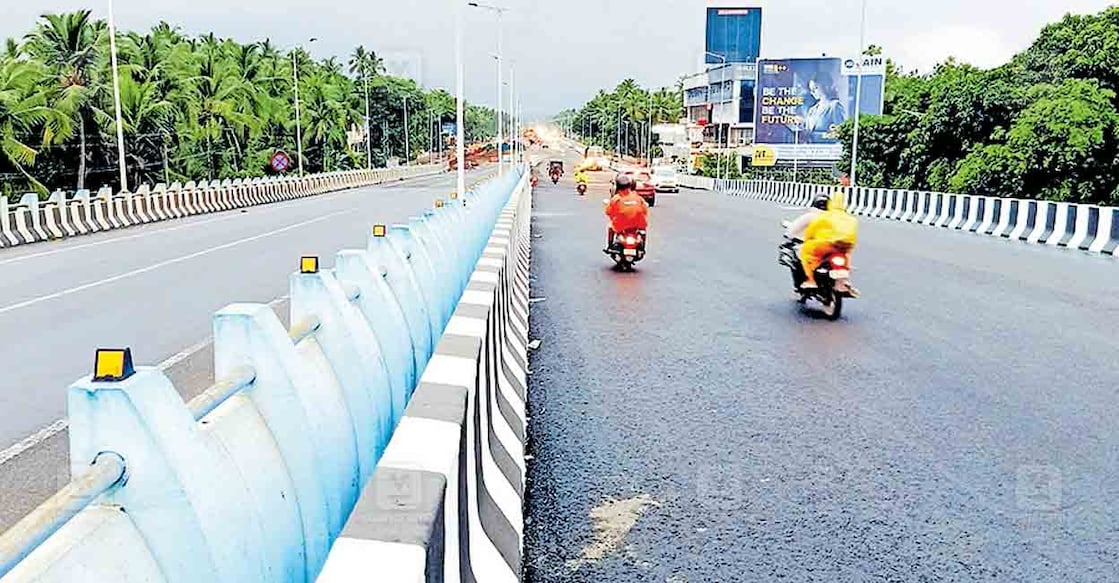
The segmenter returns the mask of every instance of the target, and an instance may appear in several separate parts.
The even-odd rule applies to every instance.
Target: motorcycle
[[[634,265],[643,259],[646,253],[646,232],[642,230],[631,230],[614,234],[611,245],[603,251],[612,258],[618,268],[623,271],[634,271]]]
[[[554,185],[558,183],[562,174],[557,170],[553,169],[550,173],[550,177]]]
[[[842,314],[845,299],[858,299],[860,293],[851,285],[851,261],[849,252],[837,251],[827,254],[815,272],[814,278],[818,288],[803,289],[802,286],[807,279],[798,252],[798,245],[803,242],[793,239],[780,246],[778,262],[782,265],[788,267],[791,271],[795,292],[800,296],[798,302],[803,305],[812,300],[822,305],[824,316],[833,321],[838,320]]]
[[[577,184],[577,192],[580,196],[584,196],[586,193],[587,189],[587,185],[581,182]]]

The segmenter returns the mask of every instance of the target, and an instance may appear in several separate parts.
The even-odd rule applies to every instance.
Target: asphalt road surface
[[[138,366],[162,363],[186,400],[212,384],[211,314],[232,302],[270,302],[285,322],[287,318],[288,275],[297,269],[300,255],[320,255],[324,267],[332,265],[335,253],[344,248],[364,248],[371,224],[403,221],[454,189],[454,174],[444,174],[221,213],[199,216],[27,247],[0,250],[0,327],[5,348],[0,353],[0,525],[1,532],[69,480],[67,435],[59,421],[65,416],[67,386],[91,371],[95,347],[130,346]],[[481,178],[483,171],[469,173],[469,182]]]
[[[776,263],[782,221],[798,211],[697,190],[661,198],[652,213],[649,255],[635,273],[615,273],[603,253],[605,172],[585,199],[576,196],[569,174],[557,187],[544,180],[535,194],[531,337],[543,342],[531,358],[527,573],[529,581],[977,581],[1116,581],[1119,574],[1119,369],[1119,262],[1105,258],[893,222],[863,220],[854,280],[865,296],[847,305],[844,320],[831,323],[792,302],[789,272]]]

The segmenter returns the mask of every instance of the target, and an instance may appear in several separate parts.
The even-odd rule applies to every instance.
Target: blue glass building
[[[754,63],[760,55],[762,16],[762,9],[758,7],[708,7],[706,23],[706,51],[705,62],[711,66],[725,63]]]

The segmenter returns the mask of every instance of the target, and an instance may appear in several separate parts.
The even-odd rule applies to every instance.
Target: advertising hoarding
[[[809,59],[767,59],[758,61],[757,106],[755,112],[756,135],[755,143],[773,146],[782,162],[794,159],[826,161],[839,160],[842,152],[837,133],[837,128],[854,114],[860,64],[853,59],[813,58]],[[862,114],[881,114],[883,106],[885,75],[885,57],[865,57],[862,66],[862,97],[859,107]]]

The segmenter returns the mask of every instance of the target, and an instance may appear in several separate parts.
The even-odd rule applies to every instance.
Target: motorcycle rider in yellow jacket
[[[801,289],[810,289],[818,287],[814,279],[815,271],[827,256],[835,253],[850,254],[856,245],[858,237],[858,220],[846,210],[845,196],[840,192],[836,192],[829,201],[828,209],[812,219],[805,231],[804,243],[800,252],[800,257],[807,279]]]

